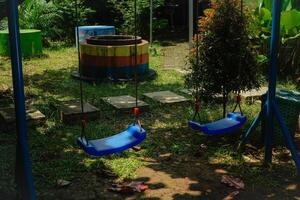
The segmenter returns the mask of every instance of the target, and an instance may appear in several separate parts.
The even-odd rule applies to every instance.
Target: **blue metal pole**
[[[267,99],[266,104],[266,117],[265,150],[265,163],[271,163],[272,159],[272,140],[274,129],[274,115],[272,107],[272,102],[274,101],[275,103],[276,83],[277,72],[278,64],[278,51],[279,47],[280,25],[281,4],[281,0],[273,0],[272,19],[272,33],[271,38],[270,59],[269,82]]]
[[[243,136],[242,134],[241,141],[239,144],[238,149],[240,149],[250,137],[258,125],[261,120],[262,116],[264,116],[264,111],[266,106],[263,106],[263,109],[261,111],[254,120],[253,122],[247,131]]]
[[[15,105],[16,122],[17,134],[17,141],[16,174],[17,183],[21,193],[23,199],[28,199],[32,200],[36,199],[34,184],[32,175],[31,164],[27,139],[27,130],[26,117],[25,104],[24,85],[22,67],[22,60],[20,44],[19,22],[18,19],[18,4],[17,0],[8,0],[8,8],[9,12],[8,16],[9,36],[10,42],[11,60],[12,68],[13,82]]]
[[[274,110],[277,121],[278,121],[281,128],[283,134],[285,138],[286,143],[291,152],[293,160],[295,161],[295,164],[297,168],[298,174],[299,176],[300,168],[300,158],[298,152],[291,135],[289,132],[288,128],[285,123],[281,115],[278,107],[275,102],[272,102],[272,106]]]

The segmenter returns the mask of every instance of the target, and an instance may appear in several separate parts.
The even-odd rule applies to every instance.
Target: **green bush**
[[[300,62],[300,51],[299,47],[300,41],[300,5],[299,1],[291,0],[282,0],[280,30],[281,43],[281,47],[279,53],[279,61],[280,71],[279,75],[284,78],[289,77],[297,78],[300,74],[299,66]],[[253,16],[255,17],[253,27],[255,27],[254,32],[256,36],[256,44],[258,44],[260,48],[260,53],[266,57],[268,57],[269,49],[269,44],[271,36],[272,10],[272,0],[259,0],[259,4],[258,4]]]
[[[76,1],[72,0],[52,0],[60,16],[61,16],[61,20],[57,21],[56,23],[58,30],[61,30],[60,35],[60,39],[66,38],[67,39],[71,39],[71,41],[74,41],[74,33],[77,22],[75,9],[76,5]],[[79,25],[87,25],[87,22],[88,16],[93,14],[94,10],[91,9],[86,6],[86,2],[88,2],[88,0],[77,0],[78,6],[78,15]]]
[[[0,21],[0,30],[8,29],[8,23],[7,25],[8,22],[6,16],[4,19],[3,17]]]
[[[119,13],[119,16],[123,16],[122,20],[118,19],[118,23],[122,22],[120,29],[120,31],[126,34],[133,34],[135,30],[134,17],[134,2],[133,0],[129,1],[125,0],[108,0],[109,4],[110,2],[110,7],[114,9],[116,13]],[[143,36],[148,36],[149,34],[149,28],[150,6],[150,1],[148,0],[137,0],[137,33]],[[153,0],[153,13],[161,6],[164,4],[164,0]],[[163,24],[160,24],[161,26],[153,26],[154,30],[152,31],[155,31],[160,28],[162,27]]]
[[[6,6],[6,0],[0,0],[0,22],[2,18],[3,19],[6,15],[6,9],[7,11]]]
[[[74,41],[74,32],[76,24],[75,11],[75,0],[54,0],[50,1],[44,0],[27,0],[19,7],[19,13],[20,27],[23,29],[39,29],[42,31],[42,35],[44,39],[57,40],[63,40]],[[78,3],[79,24],[84,24],[86,21],[89,14],[93,12],[91,9],[85,7],[83,0]]]
[[[116,8],[116,6],[107,0],[90,0],[85,2],[85,6],[94,10],[95,12],[88,15],[87,23],[90,24],[113,25],[119,27],[124,23],[123,21],[123,17]]]
[[[42,36],[48,38],[54,38],[58,35],[58,31],[56,26],[56,22],[60,20],[61,18],[55,6],[52,2],[48,2],[45,0],[26,0],[20,7],[19,12],[19,16],[20,28],[23,29],[40,29],[42,32]]]
[[[195,37],[197,38],[194,52],[191,55],[191,63],[190,72],[186,78],[187,87],[194,89],[194,94],[198,99],[203,96],[208,96],[210,101],[212,96],[222,94],[223,98],[223,115],[225,116],[228,97],[229,93],[233,92],[246,91],[260,86],[260,76],[258,68],[257,57],[256,53],[254,52],[248,36],[248,22],[246,16],[241,14],[240,5],[238,0],[219,0],[217,3],[212,5],[213,9],[208,10],[205,12],[205,16],[200,18],[200,33]]]
[[[19,7],[20,17],[20,27],[24,29],[41,29],[43,38],[47,40],[62,40],[72,42],[74,39],[74,29],[76,25],[75,8],[76,0],[27,0]],[[112,25],[116,26],[118,32],[125,34],[134,34],[135,30],[134,17],[134,0],[77,0],[78,4],[79,20],[79,25],[93,25],[97,24]],[[143,36],[148,36],[149,32],[150,3],[149,0],[137,0],[137,33]],[[154,32],[166,29],[167,25],[166,20],[154,20],[153,29]],[[153,0],[153,8],[154,16],[159,7],[164,4],[164,0]],[[5,23],[1,23],[1,27],[5,27]]]

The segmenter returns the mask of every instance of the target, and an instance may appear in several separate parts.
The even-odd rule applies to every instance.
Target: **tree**
[[[108,0],[110,7],[114,10],[115,14],[119,14],[123,18],[123,22],[121,25],[121,32],[125,33],[126,34],[134,34],[135,30],[135,25],[134,21],[135,17],[134,6],[134,1],[132,0]],[[149,31],[150,1],[148,0],[138,0],[136,1],[137,5],[137,30],[136,30],[138,34],[144,37],[148,35]],[[158,9],[158,8],[164,4],[164,0],[153,0],[153,12],[155,13]],[[154,25],[154,32],[156,28]],[[156,22],[160,20],[155,20]]]
[[[193,89],[195,98],[198,99],[201,97],[211,97],[221,93],[223,97],[223,116],[225,117],[229,93],[234,92],[246,91],[260,86],[260,77],[257,60],[257,56],[250,44],[247,27],[247,17],[242,14],[239,0],[220,0],[212,4],[212,9],[205,10],[205,16],[199,18],[199,32],[195,37],[196,43],[195,48],[191,54],[190,61],[190,73],[187,74],[186,79],[187,86]]]

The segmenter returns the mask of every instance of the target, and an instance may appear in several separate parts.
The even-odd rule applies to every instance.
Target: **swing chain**
[[[84,115],[81,119],[81,124],[80,122],[81,126],[81,138],[85,138],[86,137],[85,134],[85,130],[87,126],[87,121],[85,116]]]
[[[142,127],[142,125],[139,119],[140,114],[139,107],[134,107],[133,113],[135,118],[135,124],[137,124],[141,129]]]
[[[195,103],[194,107],[195,111],[193,118],[194,121],[196,118],[197,116],[200,121],[200,115],[199,110],[200,112],[201,105],[200,101],[198,97],[195,98]]]
[[[236,104],[232,112],[235,112],[238,106],[240,111],[240,112],[243,117],[243,113],[241,105],[241,99],[242,101],[241,96],[239,91],[236,97]]]
[[[196,98],[195,103],[195,110],[198,114],[199,113],[200,107],[200,103],[199,98]]]
[[[240,104],[241,100],[241,95],[239,93],[236,97],[236,102]]]

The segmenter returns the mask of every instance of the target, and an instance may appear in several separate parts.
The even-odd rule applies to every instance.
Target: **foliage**
[[[279,59],[281,75],[286,76],[294,76],[300,73],[299,69],[300,57],[300,51],[298,47],[300,40],[300,5],[299,1],[293,0],[283,0],[282,2],[280,27],[281,47],[279,55]],[[256,20],[255,18],[256,29],[255,33],[258,40],[260,44],[260,54],[267,56],[269,49],[269,44],[271,35],[272,9],[272,0],[260,0],[259,5],[255,11]]]
[[[300,25],[300,12],[297,10],[298,6],[293,0],[284,0],[282,1],[281,22],[280,21],[281,29],[281,36],[283,41],[283,43],[286,38],[293,37],[299,33]],[[267,36],[271,36],[270,35],[272,16],[272,1],[270,0],[260,0],[260,3],[258,7],[255,12],[255,13],[258,17],[258,22],[261,27],[261,34],[263,34]]]
[[[0,30],[8,29],[8,22],[6,17],[0,20]]]
[[[90,14],[88,17],[87,22],[89,24],[98,24],[109,25],[113,25],[117,27],[121,26],[123,22],[123,18],[120,14],[116,9],[114,5],[107,0],[90,0],[85,2],[85,6],[89,8],[92,8],[95,12]]]
[[[20,27],[24,29],[41,29],[43,37],[53,40],[58,39],[70,39],[74,37],[74,27],[76,26],[75,7],[75,0],[65,0],[61,1],[55,0],[50,1],[44,0],[26,0],[20,7]],[[83,0],[78,3],[79,20],[79,24],[83,24],[86,20],[88,14],[92,12],[92,10],[85,7]]]
[[[120,16],[123,16],[123,23],[121,27],[121,31],[125,33],[133,34],[135,31],[135,24],[134,20],[135,18],[134,5],[134,1],[121,0],[109,0],[110,4],[111,2],[111,7],[113,7]],[[137,33],[143,36],[148,35],[149,29],[149,19],[150,5],[149,0],[137,0]],[[155,12],[159,7],[163,5],[164,1],[165,0],[153,0],[153,10],[154,14]],[[161,28],[165,28],[165,21],[161,21],[153,27],[155,31]]]
[[[38,193],[38,199],[65,199],[67,194],[69,199],[84,198],[94,198],[95,187],[97,199],[123,199],[124,195],[115,197],[110,193],[105,192],[105,198],[101,195],[109,183],[117,181],[110,175],[117,174],[117,178],[121,183],[123,179],[130,181],[136,175],[135,170],[143,165],[170,175],[175,179],[184,171],[189,171],[189,166],[199,168],[209,165],[212,169],[199,175],[199,180],[203,179],[202,175],[208,174],[208,178],[215,173],[214,169],[221,168],[236,176],[241,176],[248,185],[257,185],[258,193],[262,187],[274,190],[276,196],[285,193],[278,189],[278,185],[283,182],[282,176],[293,181],[295,168],[293,162],[285,162],[288,155],[285,148],[281,151],[276,150],[274,157],[276,163],[272,169],[264,169],[257,165],[257,158],[263,157],[263,149],[255,150],[251,147],[245,157],[235,153],[235,145],[238,140],[239,133],[209,141],[205,135],[197,134],[186,126],[186,119],[192,114],[192,110],[187,106],[167,106],[151,103],[151,112],[142,115],[141,119],[146,130],[150,132],[138,151],[128,150],[123,153],[107,157],[97,158],[88,156],[76,145],[76,138],[80,136],[80,124],[68,125],[60,123],[58,107],[61,101],[79,98],[79,82],[71,78],[70,71],[76,70],[77,52],[75,48],[59,46],[55,49],[44,48],[44,52],[47,56],[24,61],[24,72],[26,96],[31,105],[37,108],[46,115],[46,123],[41,123],[29,128],[28,139],[35,183]],[[134,96],[135,86],[131,83],[116,83],[103,82],[95,84],[84,83],[84,98],[101,110],[101,118],[94,122],[90,122],[87,127],[87,133],[90,139],[105,137],[112,135],[121,130],[134,120],[131,114],[120,114],[98,100],[104,97],[110,96],[129,95]],[[161,90],[169,90],[179,93],[183,85],[182,74],[176,70],[163,68],[164,57],[157,56],[150,59],[150,66],[158,72],[157,79],[141,83],[139,87],[139,94]],[[1,164],[0,171],[0,190],[14,195],[10,188],[14,188],[14,182],[15,148],[16,135],[10,132],[1,138],[0,155]],[[0,75],[0,85],[5,84],[12,88],[10,59],[1,59]],[[206,106],[201,113],[201,118],[206,122],[220,117],[221,109],[214,106]],[[244,111],[248,118],[250,123],[260,109],[260,104],[244,105]],[[57,188],[57,182],[60,178],[72,182],[68,188]],[[195,180],[195,173],[185,175],[185,177],[189,176],[191,180]],[[213,185],[219,186],[219,179],[214,179]],[[156,187],[167,182],[163,179]],[[181,44],[180,49],[184,52],[185,46]],[[170,163],[176,171],[170,171]],[[201,195],[194,198],[201,199]],[[206,143],[208,149],[204,148]],[[161,194],[159,189],[157,195]]]
[[[6,15],[6,0],[0,0],[0,22]]]
[[[198,98],[201,96],[214,96],[218,94],[223,94],[223,115],[225,115],[228,98],[229,93],[234,92],[244,91],[259,87],[259,74],[257,68],[257,64],[256,55],[252,48],[248,37],[247,22],[245,15],[241,15],[239,1],[235,0],[224,0],[212,5],[213,9],[207,10],[206,9],[205,16],[200,18],[199,23],[200,32],[196,38],[196,48],[192,54],[190,72],[186,78],[186,82],[189,88],[192,88],[196,91],[194,95]]]
[[[7,9],[6,5],[7,1],[5,0],[0,0],[0,31],[1,29],[5,29],[9,28],[7,26]],[[18,3],[19,4],[23,3],[24,0],[19,0]]]
[[[59,34],[56,26],[56,22],[60,20],[61,18],[55,6],[52,2],[48,2],[45,0],[26,0],[20,7],[19,12],[19,16],[20,28],[25,29],[37,29],[42,30],[42,33],[43,37],[52,38]]]
[[[54,5],[55,5],[62,19],[61,20],[56,22],[57,23],[57,27],[59,30],[63,30],[60,35],[60,39],[65,38],[69,39],[74,40],[74,26],[75,28],[77,24],[76,11],[76,7],[77,5],[78,19],[78,24],[81,25],[86,25],[87,20],[88,16],[94,13],[94,12],[95,11],[90,8],[86,7],[86,2],[89,2],[86,0],[77,1],[71,0],[52,0]]]

